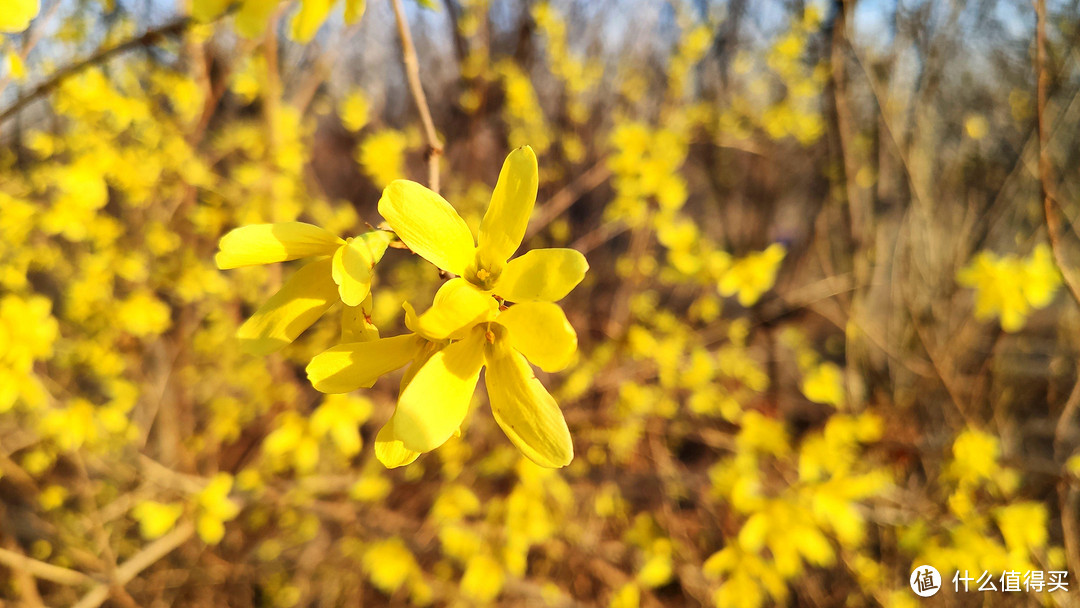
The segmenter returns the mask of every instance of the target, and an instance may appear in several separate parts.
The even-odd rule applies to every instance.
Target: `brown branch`
[[[178,35],[184,32],[192,22],[189,17],[183,17],[159,28],[151,29],[139,37],[130,39],[118,45],[102,49],[87,58],[64,67],[57,71],[53,75],[26,94],[18,98],[12,105],[0,112],[0,124],[15,115],[35,100],[47,94],[57,87],[66,79],[76,75],[90,67],[104,62],[119,54],[134,48],[152,45],[168,37]]]
[[[116,585],[125,585],[146,569],[191,538],[196,530],[191,522],[184,522],[168,533],[145,547],[116,569]],[[108,584],[102,583],[87,593],[73,608],[97,608],[109,598],[114,589]]]
[[[443,153],[443,148],[438,138],[428,104],[423,90],[419,72],[419,66],[416,52],[405,15],[402,0],[392,0],[397,26],[402,48],[403,60],[409,88],[420,115],[428,145],[426,156],[429,170],[428,186],[432,190],[439,193],[439,159]]]
[[[11,550],[0,548],[0,564],[15,570],[26,572],[35,578],[52,582],[63,585],[78,586],[93,583],[94,579],[84,573],[36,560]]]
[[[612,172],[606,163],[606,159],[602,159],[576,178],[553,196],[534,214],[526,232],[525,239],[530,238],[544,228],[587,193],[600,185],[610,177]]]
[[[1036,103],[1038,142],[1038,165],[1040,188],[1043,200],[1044,214],[1050,245],[1056,262],[1062,273],[1064,281],[1074,300],[1080,305],[1080,287],[1064,259],[1061,241],[1062,231],[1062,216],[1054,194],[1052,165],[1049,153],[1049,122],[1046,109],[1048,99],[1049,75],[1046,65],[1046,14],[1045,0],[1035,0],[1035,8],[1037,17],[1035,66],[1037,79],[1037,92]]]

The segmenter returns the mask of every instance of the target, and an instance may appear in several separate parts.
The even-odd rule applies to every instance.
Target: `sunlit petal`
[[[501,275],[494,288],[494,292],[505,299],[514,302],[541,301],[553,302],[562,299],[582,280],[589,266],[583,254],[573,249],[561,248],[532,250],[510,261]]]
[[[375,456],[386,468],[396,468],[410,464],[418,458],[420,453],[407,449],[402,441],[397,438],[394,429],[394,418],[393,415],[377,434],[375,441]]]
[[[450,345],[434,354],[418,371],[401,393],[395,414],[394,433],[409,450],[423,453],[439,447],[457,431],[465,418],[483,364],[485,331],[483,326],[473,329],[466,338]]]
[[[395,180],[386,187],[378,204],[379,211],[400,239],[414,252],[445,271],[460,275],[473,259],[475,248],[472,234],[465,222],[448,202],[436,193],[417,183],[406,180]]]
[[[331,305],[338,301],[338,289],[331,277],[331,260],[327,258],[312,262],[297,270],[281,289],[257,310],[236,332],[242,347],[250,353],[264,355],[277,351],[293,341],[306,329],[312,325]]]
[[[525,302],[511,307],[496,318],[496,322],[505,327],[512,347],[522,353],[531,362],[547,372],[559,371],[568,365],[577,347],[577,335],[561,308],[557,305],[549,302]]]
[[[332,255],[344,241],[331,233],[317,226],[300,222],[285,222],[273,224],[257,224],[240,227],[231,231],[221,238],[215,260],[219,269],[226,269],[293,260],[311,256]]]
[[[538,184],[538,170],[536,157],[530,146],[523,146],[510,153],[504,162],[488,208],[481,223],[478,238],[478,260],[481,266],[490,270],[499,269],[520,246],[535,203]]]
[[[378,329],[370,320],[373,309],[373,300],[370,291],[359,306],[343,306],[341,320],[342,328],[341,343],[372,341],[377,339],[381,336]]]
[[[357,306],[369,293],[375,264],[381,259],[389,243],[392,239],[392,235],[385,231],[371,231],[349,240],[346,245],[339,247],[335,252],[333,258],[333,279],[339,286],[340,299],[348,306]]]
[[[573,446],[571,437],[563,415],[554,399],[535,376],[524,356],[514,350],[503,340],[498,339],[488,348],[486,382],[491,408],[495,419],[507,436],[523,454],[538,465],[554,468],[566,466],[573,458]]]
[[[459,337],[461,332],[476,324],[493,318],[499,306],[489,293],[481,291],[462,278],[455,278],[444,284],[435,295],[432,306],[422,314],[415,318],[410,306],[406,311],[406,324],[412,330],[430,340],[439,340]]]
[[[402,367],[415,357],[423,341],[413,334],[406,334],[400,336],[343,344],[331,348],[315,356],[306,368],[307,376],[315,389],[325,393],[343,393],[372,386],[379,377]]]

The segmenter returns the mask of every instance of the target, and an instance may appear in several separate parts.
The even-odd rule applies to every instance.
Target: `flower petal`
[[[236,228],[222,237],[219,243],[219,251],[214,258],[219,269],[230,269],[245,266],[274,263],[313,256],[332,255],[344,241],[331,233],[317,226],[300,222],[286,222],[271,224],[255,224]]]
[[[485,327],[477,326],[464,339],[451,344],[433,355],[418,371],[401,393],[394,416],[394,433],[408,450],[424,453],[439,447],[459,429],[467,413],[484,359]]]
[[[342,329],[341,343],[372,341],[380,338],[379,330],[370,320],[373,309],[373,299],[370,292],[359,306],[343,306],[341,319]]]
[[[498,308],[498,304],[489,293],[481,291],[462,278],[454,278],[444,284],[435,295],[431,308],[417,317],[407,307],[406,312],[406,324],[413,331],[433,341],[460,337],[461,332],[479,323],[493,318]]]
[[[488,208],[480,225],[477,250],[479,266],[491,270],[500,269],[521,244],[535,203],[538,185],[538,170],[536,157],[530,146],[523,146],[510,153],[504,162]]]
[[[331,348],[313,357],[306,369],[308,378],[316,390],[326,393],[346,393],[361,388],[369,388],[381,376],[406,365],[419,351],[422,341],[414,334],[406,334],[398,336],[368,341],[343,344]]]
[[[573,458],[573,446],[571,437],[563,415],[554,399],[535,376],[524,356],[513,350],[507,340],[498,339],[488,348],[486,382],[491,408],[495,419],[507,436],[524,455],[540,466],[555,468],[566,466]]]
[[[352,239],[335,251],[333,258],[333,277],[338,286],[342,301],[349,306],[358,306],[369,293],[375,264],[380,261],[392,237],[390,232],[376,230],[368,232]]]
[[[331,259],[325,258],[310,263],[297,270],[281,289],[259,308],[238,330],[236,335],[240,339],[242,348],[253,354],[264,355],[277,351],[292,342],[338,300],[338,289],[331,277]]]
[[[493,289],[498,295],[512,302],[543,301],[552,302],[562,299],[582,280],[589,266],[583,254],[575,250],[566,248],[549,248],[532,250],[510,261]]]
[[[397,438],[394,429],[394,415],[377,434],[375,441],[375,456],[387,468],[396,468],[410,464],[418,458],[420,453],[407,449],[401,440]]]
[[[460,275],[474,258],[475,247],[472,234],[467,225],[450,204],[438,194],[419,184],[408,180],[395,180],[386,187],[378,204],[379,213],[384,217],[397,235],[411,250],[443,270]]]
[[[507,336],[512,347],[523,354],[529,361],[547,372],[554,372],[565,368],[569,363],[577,347],[577,334],[558,305],[548,302],[525,302],[511,307],[498,315],[496,322],[507,329]]]

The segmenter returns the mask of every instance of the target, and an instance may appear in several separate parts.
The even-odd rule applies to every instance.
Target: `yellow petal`
[[[317,320],[331,305],[338,301],[338,289],[331,277],[331,260],[327,258],[312,262],[297,270],[281,289],[256,311],[236,332],[245,350],[254,354],[265,355],[276,351],[290,343]]]
[[[528,458],[540,466],[555,468],[566,466],[573,458],[573,446],[571,437],[562,413],[554,399],[535,376],[524,356],[512,349],[506,340],[497,338],[488,348],[486,382],[491,408],[496,421],[510,440]]]
[[[419,184],[408,180],[395,180],[386,187],[378,204],[379,212],[387,221],[399,238],[414,252],[443,270],[460,275],[473,259],[475,250],[472,233],[464,221],[449,203],[438,194]]]
[[[411,307],[406,308],[406,324],[413,331],[433,341],[460,337],[463,331],[481,322],[492,319],[499,306],[489,293],[481,291],[464,279],[456,278],[445,283],[435,295],[432,306],[418,317],[414,317],[415,313],[410,314]]]
[[[193,0],[191,7],[191,15],[197,21],[205,23],[214,20],[224,12],[233,0]]]
[[[469,333],[466,338],[450,345],[434,354],[418,371],[401,393],[394,416],[394,432],[407,449],[422,453],[439,447],[458,430],[466,415],[484,359],[485,328],[479,325]]]
[[[410,464],[417,459],[420,453],[407,449],[394,433],[394,419],[393,415],[378,433],[375,440],[375,456],[387,468],[396,468]]]
[[[493,271],[501,268],[520,245],[525,233],[535,202],[538,184],[538,170],[536,157],[530,146],[523,146],[510,153],[504,162],[488,208],[480,225],[477,250],[479,266]]]
[[[379,329],[369,320],[373,309],[373,301],[370,291],[366,297],[359,306],[343,306],[341,323],[342,327],[342,343],[371,341],[380,338]]]
[[[231,231],[221,238],[215,260],[219,269],[230,269],[244,266],[273,263],[320,255],[332,255],[344,241],[325,230],[314,225],[298,222],[287,222],[272,224],[257,224],[240,227]]]
[[[495,293],[507,300],[514,302],[541,301],[553,302],[562,299],[582,280],[589,266],[583,254],[573,249],[558,248],[532,250],[510,261],[501,275],[494,289]]]
[[[507,336],[512,347],[523,354],[529,361],[547,372],[554,372],[565,368],[569,363],[577,347],[577,336],[562,310],[558,305],[548,302],[527,302],[515,305],[499,314],[495,321],[507,329]]]
[[[40,8],[38,0],[5,0],[0,11],[0,32],[11,33],[20,32],[27,29],[31,20],[38,14]]]
[[[358,21],[364,14],[366,7],[366,0],[346,0],[345,3],[344,20],[346,25],[350,25]]]
[[[404,366],[418,353],[422,341],[413,334],[404,335],[368,341],[343,344],[331,348],[313,357],[306,369],[308,378],[316,390],[326,393],[343,393],[372,386],[379,377]]]
[[[271,17],[278,6],[277,2],[262,0],[245,0],[236,14],[235,21],[235,27],[238,33],[249,39],[259,38],[264,34]]]
[[[312,39],[326,19],[335,0],[302,0],[300,8],[291,22],[291,36],[296,42],[307,43]]]
[[[357,306],[366,298],[370,290],[374,266],[382,257],[392,237],[391,233],[384,231],[372,231],[352,239],[335,251],[333,258],[333,279],[339,286],[340,299],[348,306]]]

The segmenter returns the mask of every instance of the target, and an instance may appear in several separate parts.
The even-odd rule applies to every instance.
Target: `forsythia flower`
[[[536,159],[531,149],[525,146],[508,155],[480,228],[479,246],[475,245],[469,228],[453,208],[437,194],[413,182],[398,180],[387,187],[378,207],[404,244],[442,269],[464,276],[447,281],[436,295],[431,308],[419,317],[406,303],[406,324],[414,334],[339,345],[313,358],[306,371],[316,389],[326,392],[345,392],[372,385],[379,376],[413,362],[403,381],[396,412],[376,437],[376,455],[388,468],[410,463],[421,453],[437,448],[458,431],[465,418],[482,367],[487,366],[486,384],[495,420],[521,452],[536,463],[548,467],[564,467],[574,457],[571,437],[558,405],[535,376],[529,361],[547,371],[563,370],[577,348],[577,337],[562,311],[555,303],[581,281],[588,266],[582,254],[571,249],[540,249],[506,262],[520,245],[535,200],[538,178]],[[521,302],[509,308],[490,296],[492,290],[507,300]]]
[[[300,268],[275,295],[262,306],[238,329],[237,336],[248,350],[256,354],[268,354],[276,351],[293,341],[339,299],[346,305],[352,307],[361,305],[370,292],[374,265],[380,260],[393,237],[385,231],[371,231],[345,241],[317,226],[300,222],[285,222],[274,224],[257,224],[237,228],[222,237],[215,260],[220,270],[313,257],[317,259]]]
[[[493,292],[504,299],[515,302],[540,301],[552,302],[561,299],[581,281],[589,266],[581,252],[564,248],[538,249],[508,261],[521,244],[535,201],[538,183],[538,169],[535,155],[530,147],[524,146],[512,152],[505,161],[475,242],[468,226],[447,201],[437,194],[417,183],[405,180],[396,180],[387,186],[379,203],[379,211],[402,241],[413,251],[445,271],[461,276],[478,289]]]
[[[39,0],[5,0],[0,11],[0,32],[7,33],[14,33],[21,32],[27,29],[31,20],[37,15],[40,9]]]
[[[175,503],[162,503],[157,501],[149,500],[137,504],[132,510],[132,516],[140,523],[140,532],[144,538],[149,540],[157,538],[167,533],[174,527],[176,522],[183,512],[183,505]]]
[[[829,404],[838,407],[842,406],[844,402],[844,384],[843,373],[839,366],[830,362],[824,362],[812,369],[805,375],[801,388],[808,400],[818,403]]]
[[[233,477],[227,473],[218,473],[197,497],[198,511],[199,511],[196,528],[201,539],[208,544],[218,544],[224,536],[224,522],[232,520],[238,515],[240,510],[239,506],[228,498],[233,484]]]
[[[1008,255],[1000,257],[988,251],[979,252],[967,266],[959,271],[957,279],[961,285],[976,289],[975,317],[980,320],[988,320],[999,316],[1002,329],[1007,332],[1015,332],[1023,327],[1032,309],[1041,309],[1049,305],[1062,281],[1061,275],[1053,261],[1048,245],[1042,244],[1035,248],[1030,257],[1023,259]]]
[[[718,287],[721,294],[726,297],[738,294],[738,301],[743,306],[751,306],[757,302],[763,294],[771,288],[775,282],[780,263],[787,253],[783,245],[774,243],[761,252],[754,252],[734,262],[721,276]]]

